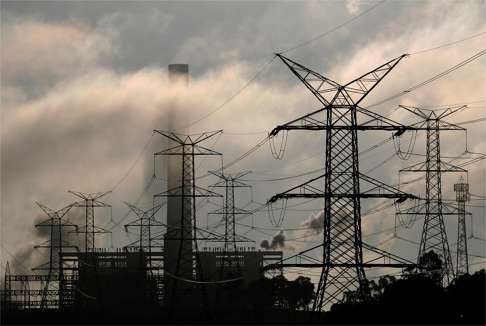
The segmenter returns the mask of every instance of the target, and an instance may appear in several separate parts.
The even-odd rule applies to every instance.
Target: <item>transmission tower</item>
[[[454,190],[456,193],[457,208],[458,216],[458,222],[457,245],[457,257],[456,272],[456,276],[458,276],[469,273],[468,255],[467,244],[466,222],[465,215],[466,217],[465,203],[469,201],[470,197],[469,192],[469,184],[464,182],[462,176],[461,176],[458,183],[454,184]]]
[[[95,242],[95,234],[102,234],[111,233],[111,232],[95,225],[94,207],[111,207],[111,205],[105,203],[97,200],[108,194],[112,191],[94,193],[90,193],[90,194],[73,191],[67,191],[70,193],[82,199],[82,201],[79,201],[72,204],[72,206],[85,208],[85,226],[80,229],[82,230],[77,230],[76,233],[85,235],[85,252],[93,252],[96,247]]]
[[[179,186],[155,195],[155,197],[166,197],[179,199],[180,210],[173,212],[168,212],[167,221],[167,229],[164,239],[164,272],[166,280],[166,293],[170,292],[172,296],[165,301],[170,303],[169,312],[169,319],[176,305],[181,303],[185,295],[191,295],[191,290],[189,286],[177,286],[178,281],[182,281],[185,285],[195,281],[202,281],[202,271],[199,263],[198,240],[219,241],[221,237],[211,232],[202,230],[197,227],[196,212],[196,198],[221,197],[219,194],[197,186],[195,180],[195,156],[222,155],[214,150],[203,147],[201,143],[221,133],[223,131],[207,132],[195,135],[185,135],[159,130],[153,130],[177,144],[174,146],[154,154],[159,155],[180,156],[181,173],[181,182]],[[206,289],[202,285],[203,297],[203,306],[207,307]]]
[[[424,223],[421,238],[418,257],[418,262],[420,262],[422,256],[431,251],[435,252],[440,258],[442,262],[442,280],[444,284],[448,284],[454,278],[454,270],[449,247],[443,216],[446,215],[457,215],[457,210],[453,205],[447,204],[442,201],[442,173],[449,172],[454,172],[465,173],[468,171],[441,160],[440,143],[440,131],[447,130],[455,130],[464,131],[465,129],[459,126],[446,122],[443,119],[465,108],[467,106],[461,106],[439,110],[429,110],[406,106],[399,106],[417,116],[422,120],[410,126],[426,131],[426,150],[425,161],[413,165],[399,171],[401,172],[414,172],[425,173],[425,180],[426,186],[425,201],[402,212],[397,213],[402,214],[424,215]]]
[[[6,313],[9,309],[10,311],[12,297],[11,293],[12,289],[12,285],[10,279],[11,275],[10,268],[8,260],[5,267],[4,282],[4,286],[2,302],[2,308],[4,313]]]
[[[47,303],[55,300],[54,290],[59,290],[59,283],[55,283],[58,282],[63,283],[63,269],[60,262],[60,256],[64,249],[71,248],[77,249],[77,247],[69,244],[64,238],[65,233],[64,228],[71,227],[75,228],[76,231],[78,226],[63,220],[64,216],[69,212],[73,205],[69,205],[59,210],[55,211],[42,204],[37,202],[37,204],[48,217],[48,219],[36,224],[35,227],[41,228],[46,227],[50,229],[50,236],[48,240],[41,244],[34,247],[35,248],[49,248],[49,261],[33,269],[34,270],[42,270],[47,271],[47,279],[44,285],[41,303],[41,308],[47,308]],[[62,306],[62,296],[59,296],[59,305]]]
[[[138,234],[138,239],[134,242],[124,247],[127,248],[138,249],[139,251],[143,251],[148,253],[152,253],[152,248],[162,248],[163,245],[154,242],[152,235],[152,227],[161,227],[165,225],[155,219],[154,215],[158,212],[162,205],[158,205],[151,208],[147,210],[143,210],[129,203],[125,202],[126,205],[137,215],[137,219],[129,223],[124,225],[126,232],[130,227],[139,229]]]
[[[281,55],[276,54],[284,63],[312,93],[324,107],[273,129],[269,136],[273,137],[281,131],[292,130],[310,130],[325,131],[326,139],[324,174],[311,180],[272,197],[269,202],[289,198],[324,198],[324,209],[323,243],[319,246],[323,251],[323,261],[319,263],[301,264],[302,267],[318,267],[322,268],[319,282],[313,304],[313,311],[321,311],[323,307],[336,302],[345,293],[357,290],[357,300],[363,300],[369,297],[368,285],[363,267],[377,267],[378,264],[364,264],[363,259],[363,245],[361,237],[361,198],[395,198],[400,201],[415,197],[380,182],[359,172],[358,145],[358,130],[389,130],[401,134],[410,128],[358,106],[370,92],[399,62],[405,55],[398,57],[343,85],[321,75],[304,66]],[[384,263],[378,266],[392,266]],[[363,119],[363,123],[358,123],[359,118]],[[322,189],[322,179],[324,179],[324,189]],[[393,267],[403,266],[401,263]]]
[[[220,181],[210,187],[216,187],[225,188],[224,206],[208,214],[223,215],[224,225],[225,225],[223,258],[221,262],[221,280],[223,277],[225,268],[233,272],[236,268],[237,273],[241,273],[240,268],[239,260],[237,256],[237,242],[251,242],[253,241],[236,233],[236,216],[241,215],[251,215],[251,212],[237,207],[235,205],[235,188],[247,188],[251,187],[250,185],[243,183],[240,179],[249,173],[249,171],[232,174],[227,174],[209,171],[213,174],[221,179]]]

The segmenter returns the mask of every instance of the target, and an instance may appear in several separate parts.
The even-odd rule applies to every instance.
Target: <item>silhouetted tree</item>
[[[440,283],[442,281],[443,271],[443,263],[439,256],[435,252],[431,250],[431,251],[425,253],[419,258],[418,265],[418,269],[420,272],[427,273],[430,278],[435,281]]]
[[[469,274],[465,274],[458,277],[447,287],[447,292],[448,310],[454,313],[453,314],[454,322],[458,324],[480,324],[484,325],[486,322],[486,271],[483,269],[471,275]]]
[[[291,309],[295,310],[296,309],[305,309],[306,311],[314,296],[314,285],[309,277],[300,276],[294,280],[290,282],[289,291],[289,297],[288,299]]]
[[[275,297],[275,305],[281,308],[289,309],[289,304],[288,300],[290,288],[289,290],[289,281],[282,275],[278,275],[271,279],[273,285],[273,289]]]
[[[249,284],[248,291],[248,297],[249,305],[252,306],[255,311],[262,312],[274,306],[275,300],[274,289],[273,282],[269,279],[264,277]]]
[[[282,274],[271,279],[263,278],[250,284],[248,292],[249,292],[250,303],[254,308],[255,310],[272,307],[279,307],[280,309],[295,310],[301,309],[306,310],[313,298],[314,294],[314,285],[308,277],[299,276],[299,277],[292,281],[287,280]]]

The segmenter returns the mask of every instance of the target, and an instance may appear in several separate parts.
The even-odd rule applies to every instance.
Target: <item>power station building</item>
[[[61,258],[62,265],[59,296],[60,308],[69,309],[105,310],[110,311],[125,307],[141,305],[155,307],[161,304],[163,299],[163,289],[162,252],[152,252],[120,250],[112,251],[97,250],[93,252],[84,252],[62,253]]]
[[[204,281],[231,281],[231,276],[240,275],[244,284],[247,285],[253,281],[260,279],[263,275],[262,270],[265,265],[276,263],[282,260],[282,251],[256,251],[254,247],[244,247],[235,252],[226,252],[220,248],[203,248],[203,251],[199,252],[199,262],[202,267]]]

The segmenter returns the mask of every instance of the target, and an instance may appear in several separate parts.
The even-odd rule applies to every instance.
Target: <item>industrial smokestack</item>
[[[169,64],[168,67],[168,80],[171,87],[181,85],[187,87],[189,83],[189,68],[188,64]],[[179,107],[182,99],[179,99],[179,105],[176,105],[176,107],[169,108],[168,117],[168,130],[175,131],[179,127],[187,123],[187,119],[184,115],[177,112],[177,107]]]
[[[178,83],[184,83],[187,87],[189,80],[189,68],[188,64],[170,64],[168,67],[168,71],[169,81],[171,84]]]
[[[166,272],[184,278],[191,279],[193,273],[192,225],[191,221],[192,217],[192,211],[191,198],[173,197],[167,197],[167,231],[164,243],[164,268]],[[173,189],[181,187],[190,187],[191,185],[187,183],[187,176],[183,178],[182,173],[182,167],[183,165],[182,156],[176,155],[169,155],[167,158],[167,189]],[[188,86],[189,82],[189,68],[187,64],[170,64],[168,67],[168,78],[171,86],[178,85]],[[168,128],[170,131],[177,132],[177,128],[183,127],[188,122],[187,114],[182,114],[178,112],[184,105],[184,99],[182,95],[177,101],[177,105],[169,109],[168,122]],[[166,288],[170,294],[171,289],[174,284],[170,278],[166,276]],[[181,231],[182,220],[185,221],[182,232]],[[187,257],[178,257],[183,253]],[[168,148],[174,146],[174,144],[169,144]],[[184,233],[184,240],[180,237]]]

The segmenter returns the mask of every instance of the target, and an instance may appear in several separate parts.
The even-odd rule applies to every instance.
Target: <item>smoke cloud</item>
[[[302,226],[308,228],[308,230],[306,230],[306,235],[316,235],[322,233],[324,224],[324,212],[322,211],[320,212],[312,215],[302,223]]]
[[[293,250],[293,247],[287,245],[286,242],[286,235],[285,235],[283,230],[275,234],[270,241],[266,240],[266,239],[261,242],[260,247],[267,250],[285,249],[289,250]]]

